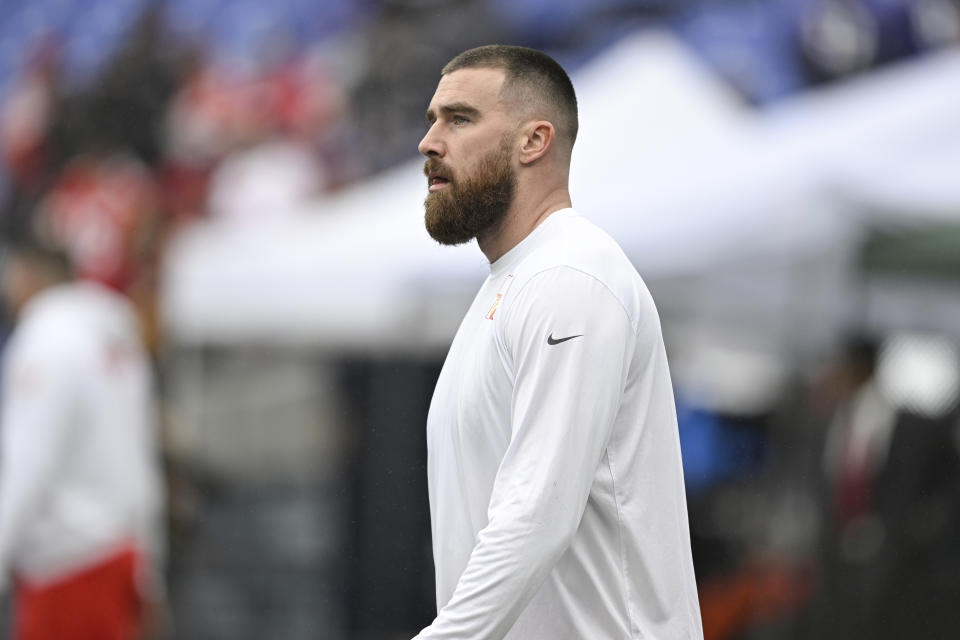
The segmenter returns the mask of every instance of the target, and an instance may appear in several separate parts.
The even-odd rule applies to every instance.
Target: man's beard
[[[499,148],[492,151],[482,158],[472,177],[454,180],[450,172],[443,169],[441,163],[432,158],[428,159],[424,167],[425,174],[438,171],[451,180],[445,189],[429,193],[425,201],[425,225],[432,238],[444,245],[458,245],[484,234],[497,231],[514,199],[516,187],[516,174],[510,163],[508,146],[502,143]]]

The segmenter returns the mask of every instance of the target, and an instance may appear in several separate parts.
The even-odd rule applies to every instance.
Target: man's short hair
[[[456,56],[441,71],[445,75],[464,68],[492,68],[505,70],[505,78],[500,97],[519,105],[527,105],[553,123],[558,135],[572,148],[578,132],[578,119],[577,100],[571,80],[560,64],[546,54],[534,49],[509,45],[487,45],[468,50]]]

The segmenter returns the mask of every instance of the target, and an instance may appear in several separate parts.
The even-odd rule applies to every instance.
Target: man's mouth
[[[428,177],[428,191],[432,192],[437,191],[446,187],[449,183],[448,179],[438,175],[433,174]]]

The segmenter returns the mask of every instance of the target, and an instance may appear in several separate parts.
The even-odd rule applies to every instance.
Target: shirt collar
[[[548,230],[557,224],[560,219],[573,217],[577,213],[571,208],[564,208],[551,213],[522,240],[490,265],[491,275],[498,276],[506,273],[534,250],[548,234]]]

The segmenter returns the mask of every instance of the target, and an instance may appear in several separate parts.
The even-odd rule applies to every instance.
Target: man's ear
[[[554,142],[555,136],[555,130],[553,125],[548,121],[534,121],[527,124],[525,128],[519,155],[519,161],[523,164],[529,164],[534,162],[543,157]]]

